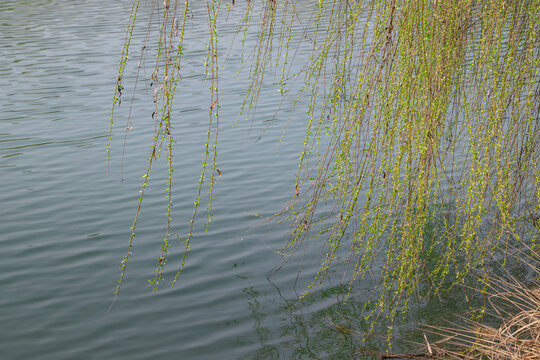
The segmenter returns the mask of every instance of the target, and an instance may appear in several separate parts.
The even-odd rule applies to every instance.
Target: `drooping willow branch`
[[[378,297],[374,299],[373,314],[395,318],[398,308],[406,309],[411,296],[424,280],[431,293],[446,289],[450,284],[462,282],[474,271],[488,271],[486,259],[511,243],[537,246],[540,230],[540,35],[540,0],[469,0],[315,1],[265,0],[248,2],[242,9],[229,1],[229,11],[245,11],[238,31],[256,31],[256,45],[248,60],[251,66],[250,79],[241,111],[254,111],[263,82],[275,67],[280,91],[299,107],[304,106],[306,132],[299,160],[297,181],[290,186],[294,195],[282,215],[291,221],[290,238],[280,252],[292,256],[306,239],[323,239],[327,249],[320,268],[303,296],[322,283],[337,259],[346,253],[347,271],[343,277],[351,285],[369,271],[376,259],[383,259]],[[122,280],[131,254],[139,212],[154,160],[163,152],[167,153],[169,165],[168,182],[167,230],[153,283],[156,289],[162,279],[171,231],[172,185],[172,105],[180,69],[186,18],[191,4],[164,1],[154,79],[157,125],[122,272]],[[219,121],[219,79],[218,28],[222,1],[206,1],[209,33],[206,74],[210,89],[209,123],[203,164],[192,217],[184,241],[186,247],[174,283],[184,267],[205,182],[208,178],[208,225],[210,221],[216,167]],[[119,73],[123,74],[138,2],[134,4]],[[113,110],[123,89],[119,75]],[[303,86],[294,94],[293,79],[303,81]]]

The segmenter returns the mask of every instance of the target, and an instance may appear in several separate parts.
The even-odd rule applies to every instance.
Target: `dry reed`
[[[511,359],[518,359],[525,360],[540,359],[540,272],[538,266],[540,255],[537,253],[531,258],[532,262],[525,264],[533,271],[535,278],[532,284],[527,286],[512,275],[508,274],[508,279],[492,279],[487,294],[489,308],[498,326],[465,319],[465,325],[457,325],[453,324],[447,327],[428,327],[427,331],[444,337],[436,343],[429,344],[426,339],[427,348],[426,352],[436,358],[447,359],[490,359],[494,360]]]

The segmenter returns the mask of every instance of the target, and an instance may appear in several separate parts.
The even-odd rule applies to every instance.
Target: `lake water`
[[[184,274],[173,289],[166,282],[159,291],[153,293],[146,282],[152,278],[166,224],[165,158],[160,159],[146,196],[134,246],[134,254],[118,300],[109,311],[137,202],[138,193],[151,141],[151,90],[147,84],[148,74],[141,74],[133,110],[133,124],[123,150],[125,113],[120,113],[112,146],[110,175],[106,176],[106,149],[109,111],[131,0],[112,1],[98,0],[3,0],[0,4],[0,169],[2,184],[0,215],[0,359],[236,359],[349,358],[362,346],[376,347],[384,343],[384,335],[367,345],[359,344],[357,335],[340,333],[331,322],[362,328],[359,302],[339,303],[339,275],[316,293],[315,299],[292,308],[298,291],[303,291],[319,261],[320,245],[314,244],[308,249],[301,274],[297,270],[300,260],[295,258],[269,280],[265,276],[283,260],[275,252],[287,239],[287,226],[261,220],[281,209],[292,196],[304,124],[293,117],[287,124],[287,116],[274,110],[283,99],[275,87],[265,86],[253,120],[237,120],[246,82],[233,77],[240,64],[237,48],[233,48],[221,79],[221,119],[218,166],[223,175],[217,180],[213,222],[206,233],[198,226]],[[200,172],[210,99],[202,68],[208,31],[204,11],[195,5],[186,45],[182,81],[175,102],[175,132],[174,229],[185,235],[195,196],[196,182]],[[166,275],[169,281],[174,274],[184,246],[174,239]],[[240,11],[231,13],[220,34],[232,38]],[[356,289],[359,297],[367,296],[373,284],[367,282]],[[141,23],[150,2],[141,2]],[[133,48],[141,47],[140,32],[135,35]],[[127,95],[122,106],[128,106],[130,99]],[[229,42],[220,50],[226,52]]]

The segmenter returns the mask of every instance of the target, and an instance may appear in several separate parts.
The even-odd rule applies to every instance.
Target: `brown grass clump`
[[[510,275],[508,280],[492,279],[488,292],[488,308],[500,324],[498,327],[470,320],[466,320],[463,326],[453,325],[446,327],[430,327],[427,331],[443,336],[443,339],[434,344],[428,344],[428,352],[436,358],[447,359],[514,359],[527,360],[540,359],[540,272],[537,265],[540,258],[539,254],[535,254],[533,262],[527,264],[534,272],[535,279],[532,286],[526,286],[514,277]]]

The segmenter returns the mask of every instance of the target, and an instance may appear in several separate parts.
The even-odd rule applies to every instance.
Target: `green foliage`
[[[406,309],[410,298],[422,283],[430,284],[428,294],[446,290],[450,284],[463,283],[469,275],[487,271],[487,259],[510,245],[525,243],[537,245],[540,232],[540,119],[540,1],[536,0],[457,0],[426,1],[422,0],[318,1],[263,0],[247,2],[238,32],[245,33],[257,25],[257,45],[251,58],[250,84],[240,112],[253,111],[269,66],[277,69],[279,89],[285,96],[295,96],[288,84],[303,78],[304,84],[293,103],[306,102],[306,133],[299,159],[295,193],[282,215],[291,222],[290,238],[280,252],[291,256],[308,238],[325,242],[327,249],[318,271],[303,296],[307,296],[313,288],[321,284],[341,253],[348,253],[348,272],[344,277],[351,286],[371,269],[376,258],[384,254],[378,298],[366,309],[366,317],[374,322],[382,315],[393,321],[398,309]],[[171,110],[182,57],[184,29],[190,1],[164,1],[154,78],[157,125],[126,256],[122,264],[122,280],[130,257],[142,200],[155,158],[165,151],[169,160],[167,226],[153,284],[156,289],[163,277],[171,228],[172,157]],[[211,92],[207,141],[193,214],[184,243],[188,252],[203,188],[207,186],[209,200],[207,218],[209,224],[216,168],[219,121],[219,65],[217,21],[222,1],[207,0],[209,32],[206,75]],[[118,99],[138,2],[134,2],[112,108]],[[309,59],[292,59],[291,53],[300,46],[312,46]],[[295,72],[288,62],[306,60],[306,66]],[[228,12],[241,11],[233,2],[228,4]],[[174,281],[180,276],[186,260],[185,254]]]

